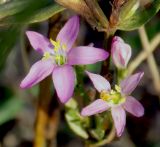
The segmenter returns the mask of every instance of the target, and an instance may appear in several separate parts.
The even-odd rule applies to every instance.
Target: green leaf
[[[88,138],[88,135],[85,129],[88,126],[89,122],[88,118],[85,117],[85,118],[81,116],[78,110],[78,106],[77,102],[73,99],[71,99],[65,106],[66,110],[65,117],[68,124],[70,128],[74,133],[83,138],[86,139]]]
[[[51,17],[52,16],[66,9],[57,4],[53,2],[51,2],[44,0],[35,1],[29,0],[27,2],[24,7],[24,3],[21,2],[19,5],[20,0],[15,0],[17,1],[13,1],[12,8],[13,6],[12,11],[4,8],[3,12],[7,11],[9,13],[5,15],[3,15],[3,13],[1,17],[8,16],[6,17],[0,21],[0,24],[1,26],[15,24],[20,24],[18,23],[25,24],[34,23],[44,21]],[[19,8],[19,6],[20,4],[22,8]],[[21,0],[23,1],[25,0]],[[1,12],[0,14],[1,15]]]
[[[25,5],[29,2],[23,0],[19,1],[21,0],[11,0],[13,1],[9,1],[5,3],[0,5],[0,19],[4,18],[8,16],[13,15],[23,10]]]
[[[23,105],[23,101],[17,98],[13,97],[11,98],[10,98],[7,100],[2,104],[1,103],[0,112],[0,125],[4,123],[9,120],[13,119],[21,109]]]
[[[41,9],[34,13],[35,14],[31,17],[30,18],[28,21],[28,23],[34,23],[44,21],[58,13],[66,9],[62,7],[61,6],[56,4],[53,4],[45,8]]]
[[[69,126],[72,130],[74,133],[83,138],[86,139],[88,138],[88,135],[84,127],[83,128],[82,120],[79,113],[76,111],[72,109],[70,109],[65,115],[65,117]]]
[[[145,24],[147,22],[159,11],[160,7],[160,0],[153,0],[152,2],[146,5],[142,8],[143,7],[139,7],[134,13],[128,13],[128,9],[129,10],[126,5],[124,9],[125,13],[123,12],[123,7],[122,10],[123,14],[119,14],[122,15],[120,19],[119,26],[118,24],[117,29],[127,31],[136,29],[141,26]],[[135,0],[131,0],[128,2],[133,1]],[[128,6],[129,8],[131,5]],[[129,16],[129,17],[127,16],[128,14]],[[124,14],[126,15],[125,17]]]
[[[6,27],[4,30],[0,31],[0,53],[1,51],[0,56],[0,68],[2,68],[2,66],[6,60],[12,48],[15,44],[20,34],[20,30],[21,26],[13,26],[9,27]]]

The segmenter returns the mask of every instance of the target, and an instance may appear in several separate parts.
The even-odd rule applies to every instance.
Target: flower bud
[[[116,36],[115,36],[112,41],[111,50],[111,55],[114,63],[117,67],[118,68],[123,69],[124,67],[125,69],[131,56],[131,49],[130,45],[126,44],[120,37]]]

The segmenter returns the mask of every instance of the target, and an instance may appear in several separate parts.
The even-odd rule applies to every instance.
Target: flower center
[[[54,60],[52,61],[58,65],[63,65],[67,62],[66,51],[66,45],[60,43],[60,41],[53,41],[51,38],[50,40],[51,42],[54,47],[53,50],[53,52],[45,52],[43,56],[44,61],[45,59],[49,59]]]
[[[112,91],[108,92],[104,90],[102,90],[100,94],[100,98],[107,102],[108,103],[116,105],[121,104],[125,102],[125,98],[123,96],[122,98],[121,92],[121,88],[117,85],[115,85],[115,90],[110,90]]]

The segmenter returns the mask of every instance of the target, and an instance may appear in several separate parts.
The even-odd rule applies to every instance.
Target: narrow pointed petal
[[[72,67],[68,65],[63,65],[65,66],[56,67],[53,72],[52,76],[54,85],[58,96],[61,102],[64,103],[65,103],[72,97],[74,89],[75,81],[75,77],[76,79],[74,71]]]
[[[44,36],[43,35],[33,31],[27,31],[26,34],[31,44],[34,49],[42,54],[45,52],[50,51],[51,51],[51,47],[52,49],[53,47],[49,40]]]
[[[29,88],[33,86],[34,85],[35,85],[44,79],[49,75],[50,75],[54,68],[54,66],[52,62],[51,61],[43,60],[45,61],[41,60],[39,61],[32,65],[32,66],[28,74],[21,83],[20,86],[22,88]]]
[[[144,115],[144,109],[140,102],[135,99],[134,97],[130,96],[128,96],[125,103],[124,102],[123,106],[125,109],[127,111],[133,115],[137,117],[140,117]]]
[[[98,99],[96,100],[89,105],[82,109],[81,114],[83,116],[89,116],[99,113],[106,111],[108,108],[109,110],[109,107],[105,101],[101,99]]]
[[[56,39],[58,41],[60,41],[61,45],[65,45],[66,46],[66,50],[69,51],[72,47],[78,35],[79,29],[79,18],[78,16],[74,16],[70,18],[66,23],[59,33]]]
[[[117,67],[118,68],[126,68],[127,65],[130,59],[131,55],[131,47],[123,41],[120,37],[116,36],[113,39],[111,49],[111,55],[114,63]]]
[[[93,84],[96,89],[100,92],[103,90],[110,91],[111,89],[110,83],[103,77],[100,75],[91,73],[91,72],[86,71],[86,72]]]
[[[126,122],[126,114],[124,110],[121,106],[117,106],[119,107],[113,107],[111,108],[111,112],[113,119],[117,134],[117,135],[119,138],[122,134],[123,133]]]
[[[121,81],[120,85],[122,92],[122,94],[126,95],[130,95],[135,88],[136,88],[144,74],[144,72],[141,72],[137,73],[128,77],[122,81]]]
[[[80,46],[75,48],[74,48],[71,50],[70,51],[68,54],[68,64],[73,65],[78,65],[93,64],[97,62],[105,60],[108,56],[109,55],[108,52],[105,51],[105,50],[89,46]]]

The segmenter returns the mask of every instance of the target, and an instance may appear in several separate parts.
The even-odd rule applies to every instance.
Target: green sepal
[[[77,106],[78,106],[77,102],[73,99],[71,99],[65,106],[66,110],[65,117],[68,124],[71,130],[77,135],[83,138],[84,139],[88,139],[89,136],[86,130],[86,128],[89,124],[89,118],[87,117],[82,117],[80,114]]]
[[[159,11],[160,7],[160,0],[155,0],[142,7],[141,5],[135,12],[130,14],[129,11],[127,14],[128,8],[132,8],[130,4],[127,9],[127,5],[126,7],[125,5],[124,8],[124,13],[123,10],[123,6],[122,8],[119,23],[117,27],[118,30],[122,30],[127,31],[134,30],[138,28],[146,23]],[[136,0],[132,0],[128,1],[128,3],[132,1],[134,2]],[[129,14],[130,16],[128,17],[127,15]],[[132,3],[135,4],[137,3]],[[134,8],[134,5],[133,6]],[[124,16],[125,15],[127,16]]]

